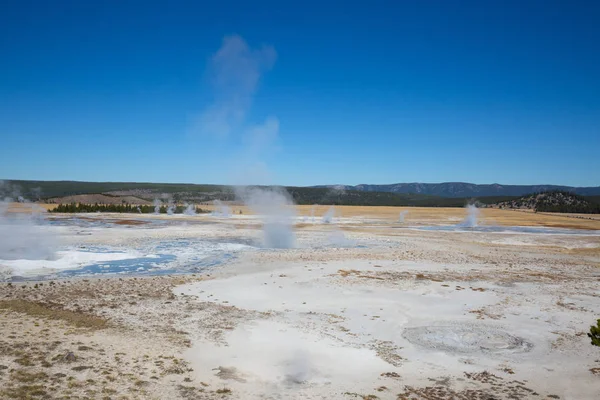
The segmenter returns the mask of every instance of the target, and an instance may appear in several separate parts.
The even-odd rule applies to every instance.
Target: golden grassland
[[[421,207],[384,207],[362,206],[335,206],[335,217],[360,217],[393,221],[397,221],[401,211],[407,211],[404,217],[405,224],[449,224],[458,222],[467,216],[467,210],[463,208]],[[600,224],[599,215],[592,215],[588,217],[596,219],[583,219],[587,216],[580,217],[567,214],[541,214],[525,211],[485,208],[480,209],[478,219],[482,224],[491,225],[514,226],[535,226],[558,227],[578,229],[589,229],[600,230]],[[312,206],[297,206],[299,216],[311,216]],[[314,215],[322,216],[331,206],[316,206]]]

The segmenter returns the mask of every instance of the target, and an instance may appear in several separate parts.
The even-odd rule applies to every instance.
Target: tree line
[[[48,212],[55,213],[91,213],[100,212],[123,213],[136,213],[149,214],[156,213],[155,206],[151,205],[114,204],[97,204],[72,203],[70,204],[59,204]],[[182,214],[187,210],[188,206],[178,205],[174,205],[172,208],[172,212],[176,214]],[[162,214],[167,214],[169,207],[166,205],[162,205],[158,208],[158,212]],[[210,210],[206,210],[199,207],[195,207],[194,210],[197,214],[210,212]]]

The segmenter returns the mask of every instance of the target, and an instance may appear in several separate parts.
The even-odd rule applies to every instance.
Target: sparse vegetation
[[[101,329],[107,327],[107,321],[101,318],[91,315],[67,310],[55,309],[42,304],[24,300],[16,299],[11,300],[0,300],[0,309],[8,310],[26,314],[32,316],[64,321],[76,327],[94,329]]]
[[[597,325],[595,326],[591,326],[590,329],[590,333],[587,334],[588,336],[591,340],[591,344],[596,346],[600,346],[600,319],[597,320]]]
[[[91,366],[77,366],[72,368],[73,371],[80,372],[89,369],[94,368]]]
[[[537,193],[497,203],[492,206],[505,209],[527,209],[539,212],[578,213],[585,214],[595,214],[600,213],[600,204],[593,199],[584,197],[570,192],[562,191],[550,191]]]

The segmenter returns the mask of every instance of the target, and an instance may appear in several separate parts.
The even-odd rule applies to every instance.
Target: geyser
[[[196,215],[196,209],[194,205],[192,204],[187,204],[185,209],[183,213],[186,215],[190,215],[191,216]]]
[[[316,207],[319,205],[317,204],[313,204],[311,208],[310,215],[311,213],[311,222],[314,223],[315,221],[315,215]]]
[[[167,214],[169,215],[173,215],[176,207],[172,200],[169,197],[167,208]]]
[[[214,200],[213,204],[214,204],[215,208],[212,214],[214,216],[228,218],[232,215],[230,207],[219,200]]]
[[[291,197],[283,188],[268,188],[249,187],[237,190],[238,197],[260,217],[263,223],[263,246],[269,248],[291,248],[295,247],[296,238],[293,229],[293,224],[295,215],[295,211]]]
[[[153,203],[154,207],[154,214],[159,214],[162,202],[158,199],[154,199]]]
[[[405,217],[408,212],[408,210],[404,210],[399,213],[398,222],[400,223],[404,223],[405,221]]]
[[[357,244],[355,241],[348,238],[346,236],[343,232],[339,230],[334,230],[336,231],[331,232],[327,238],[327,241],[330,246],[343,248],[344,247],[353,247]]]
[[[335,217],[335,209],[332,205],[323,216],[322,221],[323,223],[328,224],[333,222],[333,218]]]
[[[7,185],[0,180],[0,260],[17,260],[21,259],[32,260],[51,260],[56,258],[55,251],[57,243],[56,236],[49,233],[41,226],[37,222],[42,214],[45,210],[35,204],[27,202],[23,197],[18,196],[20,204],[19,208],[19,212],[9,212],[9,206],[12,201],[12,197],[4,197],[7,189]],[[13,191],[17,189],[12,188]]]
[[[291,357],[286,361],[284,365],[285,379],[286,383],[297,384],[305,383],[309,380],[311,369],[310,356],[307,350],[298,348]]]
[[[467,207],[467,215],[465,219],[459,224],[459,226],[469,228],[473,228],[478,226],[478,216],[480,212],[478,208],[473,204],[469,204]]]

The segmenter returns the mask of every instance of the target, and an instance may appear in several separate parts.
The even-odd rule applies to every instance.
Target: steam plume
[[[154,208],[154,214],[159,214],[160,212],[161,205],[162,203],[160,199],[155,198],[153,202]]]
[[[334,207],[335,206],[331,206],[323,216],[322,221],[323,223],[328,224],[333,222],[333,217],[334,219],[336,211]]]
[[[57,238],[46,231],[38,224],[41,213],[45,210],[21,196],[19,188],[0,180],[0,260],[31,259],[42,259],[49,260],[55,258],[55,250],[57,246]],[[21,212],[9,212],[9,205],[15,198],[19,199]]]
[[[201,113],[196,129],[202,134],[223,137],[229,136],[233,129],[241,127],[252,104],[252,100],[262,74],[272,68],[277,56],[273,46],[263,46],[257,49],[252,49],[242,37],[238,35],[224,36],[221,47],[211,58],[209,66],[209,76],[214,90],[214,103]]]
[[[196,209],[194,205],[192,204],[187,204],[185,209],[184,212],[185,215],[188,215],[193,216],[191,215],[196,215]]]
[[[405,221],[405,217],[408,213],[408,210],[404,210],[399,213],[398,222],[400,223],[404,223]]]
[[[213,204],[214,202],[215,209],[212,214],[215,216],[220,217],[229,218],[231,215],[231,208],[219,200],[214,200]]]
[[[295,247],[295,233],[293,230],[293,225],[295,214],[295,209],[290,195],[282,188],[273,187],[273,188],[246,187],[244,188],[238,188],[238,197],[242,199],[262,220],[263,224],[263,245],[268,248],[291,248]]]
[[[458,225],[462,227],[473,228],[478,226],[478,217],[480,212],[478,208],[477,208],[475,204],[469,204],[467,207],[467,215],[465,219]]]

